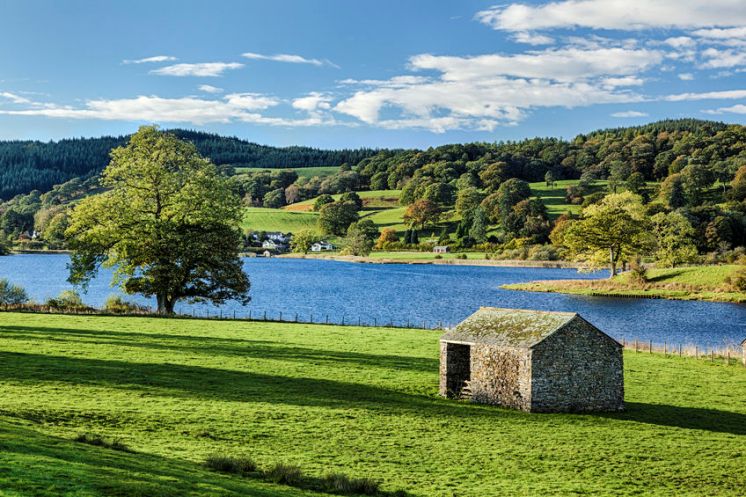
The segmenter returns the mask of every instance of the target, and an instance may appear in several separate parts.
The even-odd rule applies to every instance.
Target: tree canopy
[[[232,191],[226,179],[221,177],[212,163],[200,155],[194,145],[153,127],[143,127],[130,138],[129,144],[112,150],[111,161],[104,171],[101,182],[109,190],[82,200],[74,209],[66,233],[72,253],[69,278],[72,283],[86,285],[102,265],[115,269],[115,281],[126,292],[156,297],[159,313],[172,313],[177,302],[183,299],[219,304],[231,299],[248,304],[249,281],[238,255],[240,240],[240,200]]]

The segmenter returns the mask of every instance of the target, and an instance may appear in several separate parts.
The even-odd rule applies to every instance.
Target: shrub
[[[208,457],[205,461],[205,466],[215,471],[232,474],[245,475],[255,472],[257,470],[257,466],[253,460],[247,457],[236,457],[216,454]]]
[[[130,302],[118,295],[110,295],[107,299],[104,305],[104,309],[106,312],[122,314],[129,313],[141,313],[150,311],[149,307]]]
[[[442,255],[438,254],[437,253],[434,257],[434,259],[443,259]]]
[[[736,290],[741,291],[746,291],[746,268],[743,268],[736,271],[733,275],[729,277],[730,283]]]
[[[63,290],[57,297],[48,299],[46,303],[50,308],[65,310],[78,310],[87,308],[83,303],[81,296],[75,290]]]
[[[25,289],[17,285],[12,284],[6,279],[0,279],[0,304],[5,305],[19,305],[27,303],[29,300]]]
[[[643,284],[648,281],[647,274],[647,269],[639,257],[630,262],[630,279],[635,283],[639,284]]]
[[[465,260],[467,259],[467,255],[463,253],[461,254],[456,255],[456,259]]]
[[[118,439],[112,440],[107,439],[98,434],[84,433],[79,433],[74,439],[74,441],[94,446],[102,447],[125,452],[131,452],[133,451]]]
[[[344,494],[375,495],[379,492],[380,483],[370,478],[351,478],[344,474],[340,473],[333,473],[326,476],[324,481],[329,491]]]
[[[277,463],[265,471],[265,478],[271,482],[284,484],[292,486],[297,485],[303,481],[303,472],[299,466],[281,463]]]
[[[528,255],[528,259],[532,260],[545,261],[553,261],[561,259],[560,252],[555,246],[549,245],[535,245],[529,248]]]

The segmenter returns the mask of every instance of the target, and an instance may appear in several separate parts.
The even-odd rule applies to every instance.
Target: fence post
[[[649,340],[649,353],[652,354],[653,350],[652,340]]]
[[[377,327],[377,318],[374,317],[374,327]]]
[[[266,310],[264,311],[263,320],[266,321],[267,319],[267,314]]]
[[[635,339],[635,344],[634,348],[636,353],[638,352],[638,341],[639,340]]]
[[[698,347],[699,346],[695,345],[695,358],[698,359]]]
[[[667,356],[667,341],[664,341],[664,356]]]
[[[298,313],[295,313],[295,318],[294,320],[297,324],[298,320]]]
[[[682,357],[682,345],[680,342],[679,347],[679,357]]]
[[[359,316],[358,321],[358,328],[361,324],[361,319]]]
[[[251,309],[249,310],[248,319],[251,320],[252,318],[252,313]]]
[[[282,312],[280,312],[279,315],[279,321],[282,321]]]
[[[326,314],[326,324],[329,324],[329,316],[330,315]]]
[[[345,325],[345,317],[343,313],[342,320],[341,324],[344,325]]]

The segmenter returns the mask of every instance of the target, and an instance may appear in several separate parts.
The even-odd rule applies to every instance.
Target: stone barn
[[[444,397],[469,398],[474,402],[492,404],[534,412],[616,411],[623,409],[624,395],[622,345],[575,313],[551,312],[483,307],[440,338],[440,392]]]

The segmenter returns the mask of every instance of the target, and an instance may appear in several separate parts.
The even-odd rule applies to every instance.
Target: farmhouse
[[[440,338],[440,394],[449,397],[470,397],[473,402],[492,404],[534,412],[614,411],[623,409],[623,370],[622,345],[575,313],[534,311],[483,307]]]
[[[433,253],[439,254],[448,253],[450,249],[449,250],[449,246],[437,246],[433,247]]]
[[[331,251],[335,248],[332,244],[325,241],[315,242],[311,247],[311,252]]]

